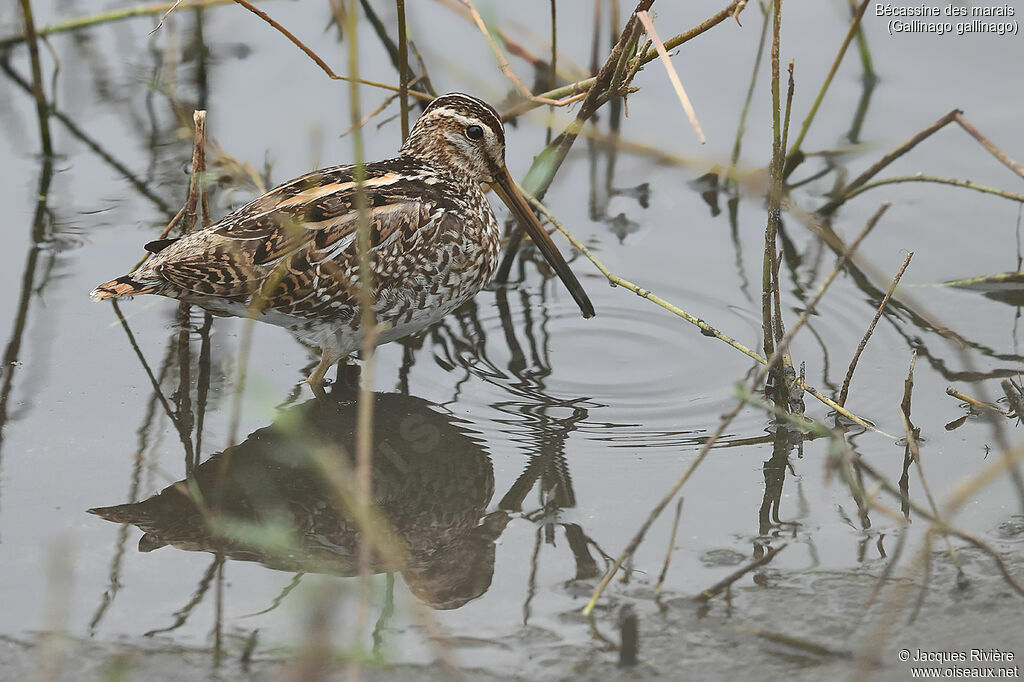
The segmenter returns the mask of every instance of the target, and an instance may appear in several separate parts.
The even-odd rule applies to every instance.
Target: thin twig
[[[1010,380],[1004,380],[999,383],[1012,409],[1008,412],[1018,418],[1016,419],[1024,419],[1024,401],[1019,390]]]
[[[246,0],[232,0],[236,3],[244,7],[268,23],[307,55],[332,79],[371,86],[389,90],[395,92],[401,92],[401,88],[383,83],[337,74],[310,48],[270,16]],[[410,89],[407,94],[416,98],[428,101],[434,99],[430,94]]]
[[[983,147],[1020,177],[1024,178],[1024,168],[999,149],[983,135],[971,124],[966,119],[961,111],[957,111],[954,115],[955,120],[960,126],[980,143]]]
[[[542,199],[571,148],[587,122],[601,105],[603,96],[609,88],[619,59],[626,49],[635,26],[640,22],[636,13],[650,8],[655,0],[640,0],[586,95],[573,120],[535,159],[522,184],[524,189]],[[523,228],[519,227],[511,233],[494,280],[502,283],[507,280],[523,236]]]
[[[860,357],[873,331],[905,270],[915,252],[909,252],[893,279],[874,316],[859,344],[852,359],[843,382],[839,398],[837,402],[841,405],[845,405],[850,383]]]
[[[609,271],[603,263],[559,221],[553,216],[543,203],[524,190],[523,195],[531,205],[542,213],[548,221],[568,239],[570,243],[595,265],[611,284],[622,287],[678,316],[699,328],[704,335],[719,339],[762,365],[768,365],[767,359],[731,337],[723,333],[703,320],[694,316],[651,292]],[[814,387],[798,380],[798,385],[821,402],[839,414],[864,428],[896,441],[896,437],[882,431],[829,398]],[[870,224],[877,222],[878,213]],[[847,253],[854,252],[850,248]]]
[[[884,185],[911,182],[925,182],[950,185],[973,190],[979,192],[995,195],[1010,200],[1024,203],[1024,194],[1016,193],[986,186],[967,180],[956,179],[918,173],[913,175],[896,176],[867,183],[854,190],[844,194],[843,201],[847,201],[871,189]]]
[[[163,15],[156,26],[149,32],[149,35],[152,35],[162,27],[165,21],[170,14],[181,4],[182,0],[176,0],[173,5],[169,8],[167,10]]]
[[[999,407],[979,400],[969,396],[951,387],[945,389],[946,394],[958,399],[973,406],[997,412],[1005,416],[1010,416],[1006,411]]]
[[[538,105],[565,106],[566,102],[554,99],[536,96],[527,88],[513,71],[501,48],[491,34],[482,18],[470,0],[459,0],[469,11],[474,22],[487,41],[488,45],[498,61],[499,68],[525,98],[531,102]]]
[[[783,544],[776,547],[772,547],[768,548],[764,555],[758,559],[738,569],[721,580],[714,585],[702,591],[693,597],[693,600],[697,602],[705,602],[713,598],[742,577],[755,569],[768,563],[780,552],[788,546],[788,544]]]
[[[590,614],[609,583],[626,559],[632,556],[651,526],[663,510],[681,489],[746,403],[742,396],[730,411],[721,417],[718,428],[705,442],[695,458],[668,492],[656,505],[602,579],[582,612],[585,616]],[[786,351],[794,335],[802,328],[809,316],[813,314],[816,305],[861,242],[871,231],[889,205],[884,203],[872,217],[839,259],[830,273],[822,283],[793,326],[780,343],[764,367],[754,374],[750,382],[751,389],[760,384]]]
[[[863,0],[852,20],[850,26],[828,73],[798,133],[797,138],[788,152],[786,162],[787,169],[791,172],[795,165],[792,161],[798,152],[834,77],[849,45],[861,24],[861,20],[870,0]]]
[[[884,168],[911,150],[918,144],[955,119],[958,114],[963,113],[958,110],[953,110],[913,136],[907,141],[889,153],[885,155],[842,189],[835,197],[819,209],[819,213],[828,214],[846,201],[847,195],[862,186]]]
[[[731,17],[734,11],[743,6],[746,0],[732,0],[724,9],[690,30],[672,37],[663,43],[666,50],[670,50],[698,36]],[[599,75],[585,79],[536,95],[537,99],[557,99],[581,93],[588,93],[598,81]],[[517,104],[506,111],[502,115],[502,119],[508,121],[541,105],[534,101],[525,101]],[[658,58],[658,53],[656,49],[651,49],[634,59],[634,65],[636,69]],[[630,27],[631,16],[626,28]],[[622,35],[626,34],[625,28]]]
[[[399,72],[400,80],[399,87],[401,134],[403,144],[409,136],[409,114],[408,91],[409,86],[408,47],[405,7],[405,0],[396,0],[396,9],[398,16],[398,50]]]
[[[783,186],[782,166],[783,158],[779,72],[782,0],[773,0],[773,29],[770,53],[771,80],[772,150],[770,166],[771,181],[768,196],[768,213],[764,235],[764,249],[762,263],[762,283],[761,301],[763,348],[766,356],[771,356],[775,352],[774,319],[772,308],[773,276],[777,271],[775,266],[777,233],[781,225],[781,206]],[[780,408],[788,403],[782,373],[777,370],[769,375],[777,389],[773,396]]]
[[[676,512],[667,548],[665,560],[654,591],[655,596],[659,595],[664,583],[666,577],[674,547],[682,510],[684,498],[680,497],[677,504]]]
[[[674,66],[654,27],[649,15],[644,9],[636,13],[639,19],[655,47],[658,53],[677,96],[688,118],[691,125],[694,129],[701,144],[705,144],[706,140],[690,100],[681,82]]]

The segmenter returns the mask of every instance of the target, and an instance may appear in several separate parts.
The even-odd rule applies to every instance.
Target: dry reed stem
[[[343,138],[349,135],[357,128],[363,128],[371,120],[385,110],[387,106],[399,96],[398,94],[392,94],[385,98],[380,105],[368,114],[364,116],[356,125],[352,125],[338,136]]]
[[[770,165],[770,184],[768,194],[768,215],[764,235],[764,249],[762,261],[762,282],[761,301],[763,348],[766,356],[772,355],[775,349],[774,324],[772,305],[773,275],[775,271],[776,237],[781,221],[782,179],[781,114],[779,80],[779,69],[781,26],[781,12],[782,0],[773,0],[773,25],[770,58],[771,79],[770,83],[772,127],[772,149]],[[785,390],[779,390],[775,396],[776,400],[784,399]],[[782,387],[782,376],[776,376],[774,384]]]
[[[119,9],[83,17],[78,17],[37,29],[35,35],[41,37],[106,23],[114,22],[136,17],[162,14],[180,4],[183,9],[211,7],[221,5],[232,4],[235,0],[198,0],[186,1],[178,0],[174,2],[167,2]],[[23,33],[0,39],[0,49],[28,40],[29,36]]]
[[[746,397],[741,397],[730,411],[721,417],[718,428],[705,442],[695,458],[665,496],[657,503],[639,529],[602,579],[582,612],[585,616],[590,614],[609,583],[626,559],[631,557],[660,513],[681,489],[746,403]],[[785,353],[794,335],[801,329],[832,282],[863,239],[870,233],[889,205],[884,203],[871,218],[840,258],[790,330],[782,340],[774,353],[750,381],[751,391],[760,384]]]
[[[527,88],[513,71],[501,48],[490,32],[471,0],[459,0],[468,10],[474,23],[483,35],[496,58],[500,69],[505,76],[510,80],[521,95],[531,102],[538,105],[564,106],[570,102],[535,95]]]
[[[762,365],[766,365],[770,361],[731,337],[721,332],[703,320],[692,315],[648,290],[640,287],[632,282],[612,273],[600,260],[559,221],[550,212],[544,204],[526,191],[521,190],[527,201],[544,215],[546,219],[568,239],[573,246],[595,265],[611,284],[622,287],[678,316],[699,328],[704,335],[719,339]],[[896,441],[897,437],[880,430],[867,421],[859,417],[823,394],[816,388],[798,379],[797,385],[839,414],[862,427]],[[852,254],[852,248],[847,252]]]
[[[119,322],[127,335],[130,344],[139,359],[148,378],[154,390],[154,395],[159,401],[172,424],[178,426],[176,413],[162,392],[159,381],[153,372],[140,348],[116,299],[110,299],[114,310]]]
[[[946,394],[957,399],[976,407],[996,412],[1005,416],[1009,416],[1009,413],[996,405],[990,404],[969,396],[957,390],[950,386],[945,389]]]
[[[769,547],[764,555],[758,559],[738,569],[707,589],[703,590],[692,598],[695,602],[702,603],[708,601],[716,596],[732,584],[751,571],[770,562],[776,555],[788,546],[788,544],[783,544],[776,547]]]
[[[654,45],[677,96],[688,118],[691,125],[694,129],[701,144],[705,144],[706,140],[690,100],[682,84],[675,68],[667,52],[656,31],[647,11],[643,10],[637,12],[637,16]]]
[[[396,0],[396,9],[398,17],[398,34],[399,88],[401,137],[403,144],[408,137],[410,128],[409,123],[409,105],[408,100],[409,78],[410,74],[408,66],[408,48],[405,6],[405,0]]]
[[[181,4],[182,0],[176,0],[172,6],[164,13],[158,23],[149,33],[150,36],[160,29],[163,25],[168,16]]]
[[[989,465],[982,471],[977,473],[961,485],[958,495],[953,497],[946,508],[947,516],[951,516],[968,499],[1021,459],[1024,459],[1024,443],[1011,450],[1006,452],[1003,458]],[[1024,598],[1024,587],[1012,576],[996,550],[980,539],[943,521],[915,503],[908,500],[909,507],[920,516],[933,524],[928,533],[950,534],[965,540],[991,557],[995,562],[1008,585]],[[902,496],[901,492],[890,484],[881,474],[862,460],[858,460],[856,465],[876,481],[881,488],[899,500]],[[930,543],[925,542],[925,551]]]
[[[209,210],[208,197],[202,186],[200,178],[206,169],[206,142],[205,111],[197,110],[193,112],[193,146],[192,165],[188,196],[184,205],[161,233],[159,239],[163,239],[173,228],[181,226],[181,234],[187,234],[195,224],[196,216],[195,212],[202,195],[202,208],[205,222],[209,222]],[[110,299],[116,315],[144,369],[152,385],[156,396],[164,408],[182,443],[189,461],[198,456],[198,450],[193,447],[191,440],[191,424],[183,421],[182,415],[171,407],[163,394],[158,380],[149,366],[118,304],[116,299]],[[131,268],[130,272],[134,272],[154,254],[148,252],[145,256]]]
[[[866,183],[844,195],[843,200],[847,201],[871,189],[884,185],[911,182],[926,182],[950,185],[973,190],[979,192],[999,196],[1009,200],[1024,203],[1024,194],[1016,193],[986,186],[971,181],[930,175],[922,173],[917,173],[913,175],[896,176]]]
[[[670,50],[698,36],[731,17],[733,13],[741,10],[746,0],[732,0],[725,8],[697,26],[687,31],[674,36],[663,43],[666,50]],[[555,99],[580,94],[587,94],[598,81],[598,76],[594,76],[539,94],[536,98]],[[539,106],[535,101],[524,101],[512,107],[502,114],[502,120],[508,120],[514,118]],[[636,69],[658,58],[658,52],[652,48],[634,60]]]
[[[627,22],[614,46],[587,93],[574,118],[558,136],[537,155],[523,182],[529,192],[542,199],[585,124],[603,103],[602,98],[607,92],[620,57],[627,49],[630,37],[639,22],[636,13],[650,8],[655,0],[640,0]],[[523,236],[523,230],[520,226],[511,233],[494,279],[499,283],[507,280]]]
[[[853,654],[849,651],[832,649],[803,638],[771,631],[743,626],[733,626],[734,631],[742,633],[749,633],[765,640],[780,644],[821,657],[844,658],[851,658]]]
[[[1024,597],[1024,588],[1011,574],[997,551],[979,538],[957,528],[950,526],[913,502],[908,500],[909,507],[920,516],[933,524],[928,530],[920,551],[913,561],[924,564],[926,572],[930,566],[930,539],[933,534],[949,534],[965,540],[992,558],[1009,586]],[[877,481],[879,487],[898,499],[902,497],[901,492],[895,488],[880,474],[862,460],[857,459],[856,466]],[[877,582],[865,606],[869,606],[880,591],[884,582],[886,582],[897,560],[903,546],[905,535],[901,535],[897,550]],[[893,599],[887,603],[887,611],[893,611]],[[873,508],[884,509],[873,499],[871,503]],[[905,526],[907,525],[903,519],[896,519]],[[920,597],[915,609],[920,607]],[[914,571],[908,570],[908,575]],[[924,583],[927,584],[927,574]],[[903,592],[909,591],[909,586]]]
[[[791,117],[793,95],[795,90],[795,83],[794,76],[795,60],[791,59],[787,67],[788,77],[786,103],[783,125],[782,149],[786,149],[788,142],[788,135]]]
[[[872,634],[857,656],[857,665],[852,679],[866,679],[899,613],[900,607],[913,583],[911,579],[896,584],[885,606],[881,619],[877,624]],[[925,510],[910,502],[911,507],[920,515],[935,524],[927,533],[921,548],[915,556],[905,574],[911,576],[918,572],[918,566],[930,566],[930,537],[932,533],[952,534],[972,544],[990,556],[995,562],[1008,585],[1024,597],[1024,587],[1016,581],[995,549],[974,536],[946,524],[933,517]],[[968,499],[1024,457],[1024,443],[1004,453],[1004,457],[987,466],[960,486],[946,507],[947,517],[952,515]],[[858,460],[857,466],[878,482],[888,492],[900,500],[901,494],[882,476],[862,460]]]
[[[983,147],[1020,177],[1024,179],[1024,168],[1003,152],[992,143],[971,124],[966,119],[961,111],[957,111],[953,117],[960,126],[980,143]]]
[[[374,354],[379,331],[374,310],[371,229],[364,183],[366,178],[362,129],[356,126],[352,139],[354,162],[353,177],[356,181],[355,204],[357,215],[358,299],[362,333],[361,355],[363,362],[357,403],[355,493],[356,506],[365,514],[370,507],[372,499],[372,433],[374,398],[373,392]],[[370,565],[373,542],[360,536],[358,547],[359,601],[354,628],[354,637],[358,643],[368,620],[372,587]],[[357,75],[359,71],[357,0],[350,0],[345,17],[345,29],[349,72]],[[361,119],[361,104],[358,84],[351,81],[349,94],[351,121],[355,127]],[[349,667],[349,679],[358,682],[361,675],[361,662],[356,658]]]
[[[955,119],[961,111],[954,109],[910,138],[904,143],[885,155],[840,190],[834,198],[818,209],[818,213],[826,214],[833,211],[845,202],[849,194],[864,184],[891,163],[911,150],[918,144]]]
[[[551,45],[548,82],[549,87],[554,87],[557,82],[558,75],[557,70],[557,4],[556,0],[550,0]],[[554,118],[554,108],[549,106],[548,113],[548,123],[545,134],[545,144],[550,144],[552,133],[552,129],[551,124]]]
[[[206,170],[206,110],[195,110],[193,114],[193,143],[192,172],[190,178],[189,192],[181,231],[183,235],[189,233],[195,225],[200,197],[207,195],[202,186],[202,175]],[[204,203],[205,218],[209,219],[209,208],[207,199]]]
[[[310,48],[269,15],[256,7],[246,0],[232,0],[242,6],[265,21],[311,58],[330,78],[336,80],[341,80],[355,84],[361,84],[384,89],[394,92],[401,92],[401,88],[383,83],[337,74]],[[430,101],[434,98],[430,94],[410,89],[407,94],[426,101]]]
[[[841,405],[845,405],[850,383],[860,357],[897,285],[914,254],[911,250],[906,257],[893,279],[876,312],[869,326],[858,345],[850,364],[842,385],[839,398],[837,402]]]
[[[180,227],[181,235],[187,234],[194,227],[196,219],[196,210],[201,198],[202,221],[204,227],[211,223],[208,193],[201,185],[202,175],[206,170],[206,111],[196,109],[193,113],[193,142],[192,171],[190,177],[188,198],[183,206],[157,237],[157,241],[164,239],[176,228]],[[134,272],[153,256],[153,252],[147,252],[129,271]]]
[[[1014,416],[1018,419],[1024,419],[1024,402],[1019,391],[1010,380],[1004,380],[999,383],[1012,409],[1007,413]]]
[[[656,599],[661,591],[668,571],[678,529],[684,500],[680,495],[677,505],[672,528],[670,535],[664,563],[656,584],[654,593]]]

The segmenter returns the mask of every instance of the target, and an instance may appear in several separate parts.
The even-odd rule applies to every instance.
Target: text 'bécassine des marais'
[[[1009,4],[971,6],[948,4],[943,6],[924,4],[887,3],[875,3],[875,16],[891,16],[936,17],[944,16],[955,17],[1012,17],[1016,15],[1015,8]]]

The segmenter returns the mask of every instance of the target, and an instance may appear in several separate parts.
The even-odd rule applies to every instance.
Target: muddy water
[[[902,680],[899,648],[1020,647],[1020,605],[989,557],[975,550],[959,552],[969,586],[961,588],[944,544],[933,544],[932,577],[913,635],[878,631],[888,592],[865,609],[877,577],[896,560],[897,587],[921,576],[922,517],[904,530],[896,498],[879,498],[894,514],[859,510],[846,485],[825,477],[827,440],[778,446],[762,410],[744,409],[690,480],[659,605],[652,598],[669,540],[675,504],[654,524],[632,562],[629,583],[613,582],[596,610],[595,631],[579,614],[598,579],[719,425],[752,361],[662,309],[606,282],[582,256],[573,262],[599,313],[582,321],[566,291],[531,260],[514,269],[511,285],[489,289],[412,344],[383,347],[378,356],[374,492],[408,563],[388,577],[388,559],[376,556],[369,624],[357,640],[356,528],[336,507],[321,458],[344,480],[354,429],[354,406],[342,384],[323,405],[293,391],[316,358],[279,328],[256,327],[236,443],[230,448],[234,370],[243,324],[180,314],[172,301],[139,299],[122,305],[131,337],[110,307],[87,300],[94,284],[123,273],[180,205],[186,192],[191,139],[175,113],[205,107],[210,134],[227,153],[278,181],[351,158],[347,86],[332,83],[281,37],[237,7],[175,13],[152,37],[152,17],[108,24],[50,38],[60,71],[44,50],[47,93],[54,101],[52,164],[40,160],[34,102],[21,85],[30,73],[25,47],[13,47],[0,89],[4,288],[0,316],[6,323],[0,462],[0,635],[10,680],[60,660],[37,633],[64,631],[64,677],[104,677],[118,664],[151,676],[274,676],[308,641],[309,622],[319,613],[338,652],[368,651],[398,668],[378,675],[421,675],[441,651],[478,677],[608,677],[616,671],[619,608],[630,603],[640,618],[640,674],[818,679],[852,673],[854,655],[882,641],[878,676]],[[849,242],[884,199],[893,205],[793,343],[811,385],[837,396],[851,355],[905,252],[916,252],[894,307],[880,322],[860,361],[847,406],[890,434],[902,433],[898,410],[912,350],[918,351],[912,409],[931,491],[941,505],[957,484],[995,462],[1001,443],[1019,440],[1013,421],[987,422],[944,393],[946,386],[995,400],[1000,380],[1019,371],[1017,301],[932,284],[1017,269],[1017,203],[957,188],[909,182],[868,191],[842,208],[831,227]],[[633,151],[579,141],[546,197],[549,207],[610,269],[758,349],[764,204],[757,192],[706,201],[697,178],[729,158],[755,57],[762,18],[752,6],[740,26],[730,21],[682,48],[674,59],[709,140],[699,146],[658,63],[640,73],[620,133]],[[1009,155],[1020,160],[1019,123],[1024,115],[1018,65],[1024,53],[1019,36],[891,35],[869,6],[864,29],[880,81],[866,93],[854,52],[839,70],[803,149],[842,151],[830,159],[849,178],[955,106]],[[414,3],[408,22],[438,89],[470,91],[499,105],[509,90],[475,28],[439,4]],[[796,59],[795,128],[801,122],[846,30],[845,2],[787,4],[782,59]],[[882,176],[927,172],[1019,192],[1020,179],[952,126],[893,164]],[[1018,577],[1021,500],[1004,474],[967,503],[953,521],[998,548]],[[833,254],[790,213],[785,219],[782,308],[794,321],[834,263]],[[271,2],[265,7],[342,72],[346,55],[321,8]],[[548,5],[479,3],[486,17],[531,51],[546,52]],[[592,12],[561,4],[558,63],[572,79],[587,75]],[[771,148],[765,61],[743,139],[742,169],[762,168]],[[882,435],[861,432],[850,439],[860,456],[895,485],[903,472],[905,448]],[[509,131],[508,166],[520,177],[544,143],[547,114],[537,110]],[[724,3],[701,2],[658,5],[658,30],[666,37],[700,23]],[[731,596],[698,609],[689,598],[782,543],[787,549],[735,584]],[[393,106],[364,131],[368,158],[393,155],[401,137]],[[359,25],[362,76],[394,83],[386,53],[365,21]],[[794,189],[793,199],[806,211],[823,204],[835,173]],[[38,3],[40,26],[94,11],[84,3]],[[252,196],[243,189],[214,195],[218,216]],[[220,498],[217,525],[203,520],[194,501]],[[686,161],[672,167],[635,150],[642,144]],[[18,14],[8,5],[0,10],[3,36],[17,31]],[[918,470],[910,469],[909,496],[926,505]],[[826,166],[815,156],[792,177],[797,182]],[[826,419],[828,409],[808,396],[808,415]],[[200,443],[184,416],[203,413]],[[386,95],[366,87],[365,111]],[[608,112],[603,110],[596,130],[608,135]],[[391,6],[378,8],[393,33]]]

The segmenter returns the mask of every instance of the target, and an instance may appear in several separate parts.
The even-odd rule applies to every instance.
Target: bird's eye
[[[465,133],[468,138],[472,140],[478,140],[482,139],[483,135],[483,130],[481,126],[473,124],[466,127]]]

